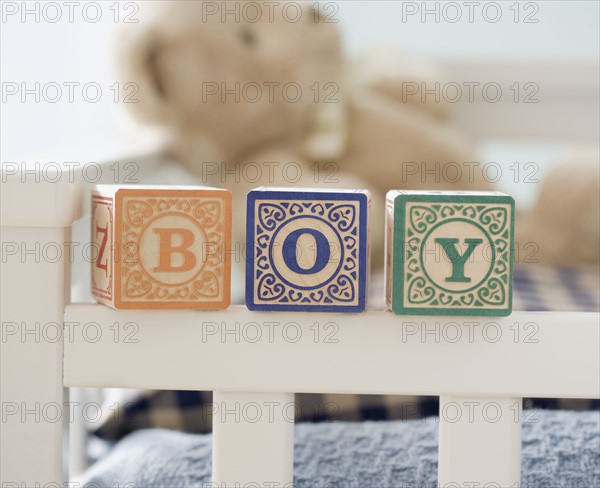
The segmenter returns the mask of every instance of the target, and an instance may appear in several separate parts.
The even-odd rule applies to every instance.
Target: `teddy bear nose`
[[[243,43],[244,44],[249,47],[251,47],[255,45],[256,41],[256,37],[255,34],[248,28],[246,27],[241,29],[241,39]]]

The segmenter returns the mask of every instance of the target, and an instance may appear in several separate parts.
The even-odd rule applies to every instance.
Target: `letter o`
[[[256,2],[247,2],[242,8],[242,16],[246,22],[252,23],[256,23],[261,19],[262,15],[262,9],[260,5]],[[254,8],[257,14],[253,17],[248,17],[248,9]]]
[[[461,409],[459,404],[455,402],[445,403],[441,412],[440,411],[442,419],[450,423],[455,423],[459,421],[461,417]],[[454,408],[456,411],[456,416],[451,418],[446,414],[448,414],[447,410],[450,408]]]
[[[290,233],[283,242],[283,247],[282,252],[284,261],[290,270],[296,273],[305,275],[318,273],[325,268],[329,261],[331,252],[329,242],[323,233],[315,229],[303,228],[305,229],[298,229]],[[316,256],[314,264],[311,268],[306,269],[299,266],[297,258],[297,243],[299,238],[305,234],[309,234],[315,239],[316,245]]]
[[[495,402],[486,403],[482,411],[482,414],[486,422],[492,423],[496,423],[501,420],[502,414],[502,410],[499,404]],[[496,413],[495,417],[491,417],[487,415],[487,410],[488,412],[489,407],[494,407]]]
[[[444,20],[450,23],[456,23],[461,19],[462,15],[462,11],[461,7],[458,3],[454,2],[450,2],[443,5],[442,14]],[[449,8],[454,8],[455,12],[455,16],[452,18],[448,17],[448,12],[447,12]]]
[[[502,10],[500,6],[497,2],[490,2],[485,4],[482,11],[483,17],[486,22],[495,23],[499,21],[502,16]],[[494,7],[495,11],[495,17],[488,17],[488,11],[489,7]]]

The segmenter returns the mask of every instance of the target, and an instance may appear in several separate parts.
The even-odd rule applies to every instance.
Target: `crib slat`
[[[64,243],[70,241],[64,228],[1,227],[3,258],[1,277],[1,305],[0,312],[2,327],[0,382],[0,395],[2,403],[2,431],[0,437],[0,486],[62,486],[62,422],[68,415],[68,407],[63,401],[62,369],[63,349],[63,314],[65,299],[65,286],[68,282],[65,260]]]
[[[440,422],[438,484],[445,487],[482,486],[519,486],[520,480],[521,434],[521,398],[510,398],[443,396],[440,399]]]
[[[213,440],[212,481],[219,486],[291,486],[293,478],[294,394],[288,393],[255,393],[214,391],[212,409],[213,417]]]

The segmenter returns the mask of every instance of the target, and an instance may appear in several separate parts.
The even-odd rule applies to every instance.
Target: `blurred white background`
[[[123,91],[116,92],[113,53],[118,47],[115,35],[118,29],[127,28],[126,18],[137,19],[144,2],[70,2],[29,2],[12,2],[2,1],[1,59],[3,96],[1,122],[2,162],[37,161],[95,161],[136,151],[145,141],[124,114]],[[597,66],[599,57],[599,1],[493,2],[400,2],[348,1],[344,2],[321,2],[324,12],[338,19],[348,57],[359,55],[369,44],[394,42],[413,54],[445,60],[549,62],[570,65]],[[543,170],[571,141],[554,139],[550,141],[487,141],[480,146],[482,160],[512,160],[517,152],[521,161],[537,161]],[[57,96],[54,83],[62,87],[62,97],[54,104],[30,94],[22,101],[22,87],[33,88],[36,82],[47,89],[47,99]],[[73,86],[73,102],[69,100],[68,83],[80,83]],[[92,83],[84,94],[82,88],[87,83]],[[523,198],[531,200],[533,196],[524,193]],[[103,90],[98,98],[96,86]],[[51,23],[59,12],[62,17]],[[544,98],[542,85],[539,98]],[[577,85],[565,89],[578,90]]]

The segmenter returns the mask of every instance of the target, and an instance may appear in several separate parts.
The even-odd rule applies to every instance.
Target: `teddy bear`
[[[138,102],[129,106],[140,120],[167,128],[171,136],[170,150],[179,159],[201,183],[229,188],[234,196],[234,239],[243,243],[246,191],[259,186],[331,187],[369,189],[372,196],[371,226],[373,250],[383,249],[385,192],[393,188],[413,189],[484,190],[491,188],[481,175],[465,172],[462,163],[475,160],[473,145],[445,121],[443,104],[406,102],[399,87],[411,77],[405,72],[393,73],[387,78],[378,74],[392,56],[384,57],[363,70],[344,60],[338,29],[312,4],[292,2],[248,2],[149,2],[140,23],[126,30],[119,44],[121,79],[139,84]],[[382,252],[373,252],[374,265],[382,263]]]
[[[474,149],[465,137],[450,127],[444,119],[445,110],[440,103],[405,103],[398,89],[412,74],[403,72],[379,76],[393,56],[382,56],[363,69],[350,69],[344,58],[337,28],[307,3],[285,2],[274,12],[269,11],[268,2],[227,2],[227,6],[213,2],[159,2],[146,6],[145,16],[138,25],[125,31],[119,46],[121,79],[138,83],[138,103],[129,105],[138,119],[169,128],[172,153],[201,183],[229,188],[234,194],[234,239],[243,243],[245,196],[248,190],[260,186],[367,188],[372,194],[372,242],[374,264],[382,263],[385,192],[391,188],[464,190],[468,189],[487,190],[490,186],[481,176],[451,171],[452,179],[445,178],[447,165],[474,161]]]
[[[555,161],[545,177],[535,204],[531,210],[517,213],[516,240],[522,249],[528,243],[530,250],[530,261],[548,263],[597,265],[600,261],[600,155],[598,146],[582,145],[571,149]]]

